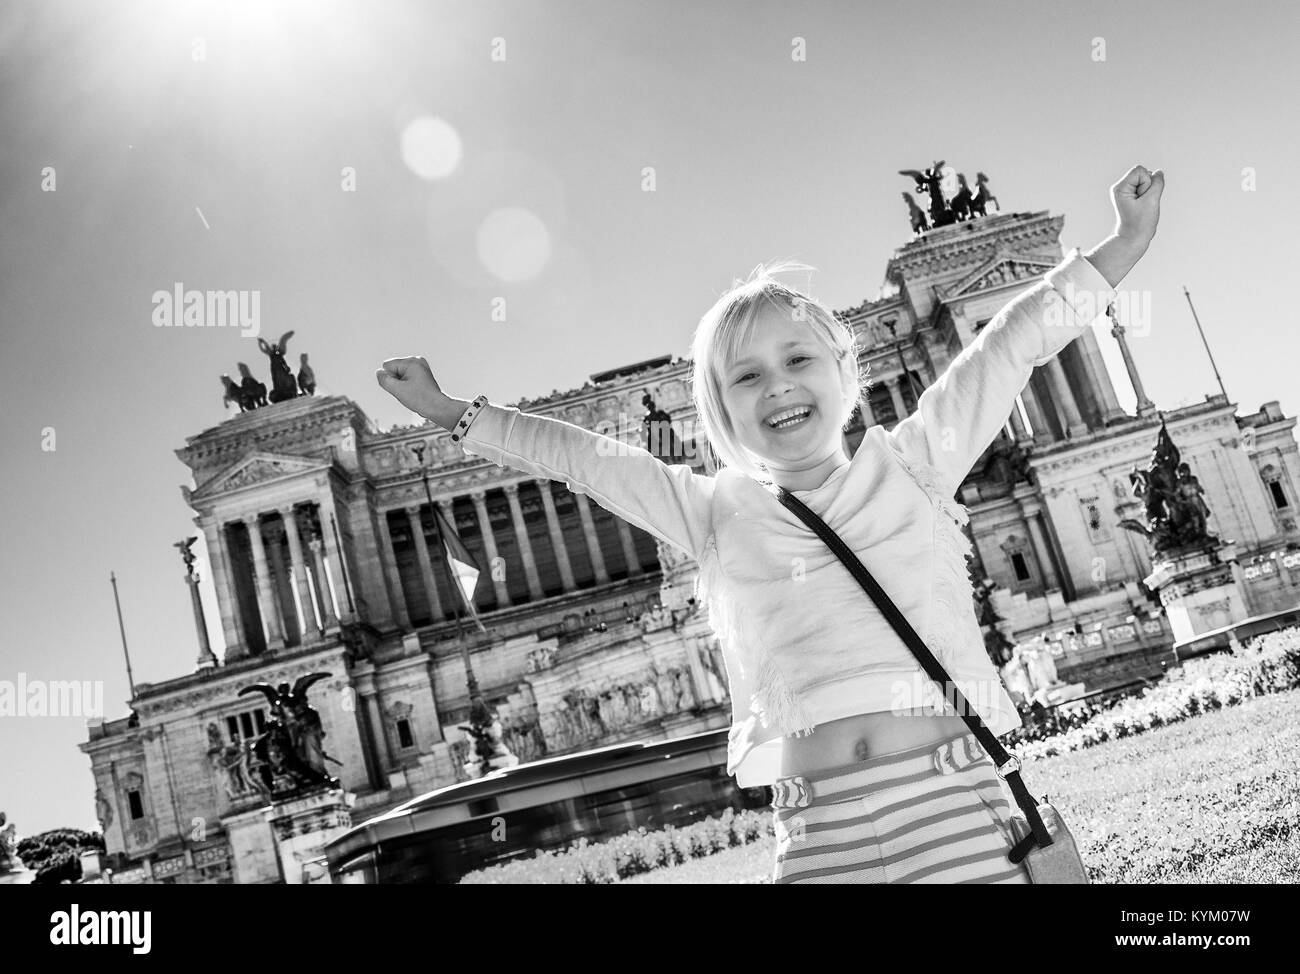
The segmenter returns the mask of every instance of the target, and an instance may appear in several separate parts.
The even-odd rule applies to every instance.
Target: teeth
[[[769,427],[777,428],[794,424],[792,420],[801,420],[809,415],[811,411],[809,407],[798,407],[783,412],[768,420]]]

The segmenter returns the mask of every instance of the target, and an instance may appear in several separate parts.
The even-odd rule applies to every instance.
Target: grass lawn
[[[1300,883],[1300,689],[1260,698],[1140,734],[1026,764],[1022,774],[1032,793],[1048,796],[1067,818],[1095,883]],[[759,841],[675,867],[659,869],[624,881],[635,883],[769,883],[776,839],[768,835]]]

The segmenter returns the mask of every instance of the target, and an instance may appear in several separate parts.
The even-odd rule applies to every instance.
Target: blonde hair
[[[859,365],[859,347],[852,329],[816,299],[777,280],[774,275],[791,271],[816,270],[807,264],[787,259],[757,265],[746,280],[733,279],[733,285],[701,318],[694,335],[692,353],[693,362],[692,393],[699,424],[721,465],[736,468],[765,483],[771,480],[765,463],[737,440],[734,426],[723,402],[723,371],[725,364],[734,361],[752,336],[757,315],[765,302],[796,320],[802,320],[839,363],[843,394],[840,428],[847,426],[855,409],[866,403],[870,381],[868,369]]]

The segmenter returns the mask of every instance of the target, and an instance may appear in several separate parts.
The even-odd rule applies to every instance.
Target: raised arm
[[[951,495],[1010,416],[1018,394],[1026,387],[1034,367],[1046,364],[1098,318],[1115,298],[1115,287],[1142,256],[1154,234],[1164,173],[1151,174],[1136,166],[1111,189],[1118,218],[1116,232],[1084,256],[1075,248],[1040,282],[1008,303],[919,398],[915,412],[897,424],[888,435],[892,446],[910,462],[928,464],[938,471],[944,492]]]
[[[911,462],[931,465],[939,472],[944,493],[950,496],[1010,416],[1017,395],[1025,387],[1035,366],[1043,365],[1088,327],[1115,294],[1100,273],[1075,249],[1045,279],[1007,304],[919,398],[916,410],[887,434],[894,448]]]
[[[710,533],[714,478],[697,474],[686,464],[666,464],[646,450],[558,419],[523,412],[514,407],[485,404],[464,431],[457,426],[470,403],[444,394],[424,357],[390,358],[376,374],[379,385],[414,412],[456,433],[464,452],[538,476],[565,482],[570,490],[587,495],[605,509],[683,551],[698,561]]]
[[[698,560],[711,531],[711,509],[715,479],[695,473],[687,463],[666,464],[647,450],[561,420],[488,403],[471,423],[461,442],[464,452],[541,477],[564,482],[571,491],[587,495],[609,511]]]

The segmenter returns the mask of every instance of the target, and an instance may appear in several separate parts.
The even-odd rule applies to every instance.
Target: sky
[[[1160,231],[1122,287],[1150,297],[1150,330],[1130,343],[1150,398],[1166,409],[1219,391],[1182,290],[1189,288],[1230,398],[1246,413],[1275,398],[1288,416],[1300,411],[1296,337],[1288,305],[1300,195],[1287,180],[1300,150],[1294,118],[1300,9],[1293,3],[1146,3],[640,2],[365,2],[0,0],[0,457],[0,680],[98,680],[107,719],[126,716],[127,682],[109,575],[116,572],[135,681],[156,682],[192,672],[199,648],[176,541],[196,531],[179,487],[193,482],[173,451],[226,417],[218,378],[243,362],[268,379],[256,339],[294,330],[289,361],[307,351],[322,393],[350,396],[383,428],[413,420],[373,379],[384,358],[423,354],[450,395],[510,402],[579,387],[593,373],[664,355],[686,357],[697,320],[734,280],[769,258],[793,256],[816,267],[810,292],[836,310],[876,296],[888,257],[911,238],[899,172],[944,160],[969,176],[984,171],[1002,210],[1064,214],[1063,250],[1100,243],[1115,227],[1108,188],[1136,163],[1167,172]],[[0,807],[23,835],[62,826],[96,829],[84,716],[0,716]],[[183,289],[237,290],[257,300],[256,326],[160,327],[155,294]],[[202,589],[214,649],[221,653],[220,624],[200,542]],[[1135,401],[1112,340],[1101,341],[1122,405]]]

